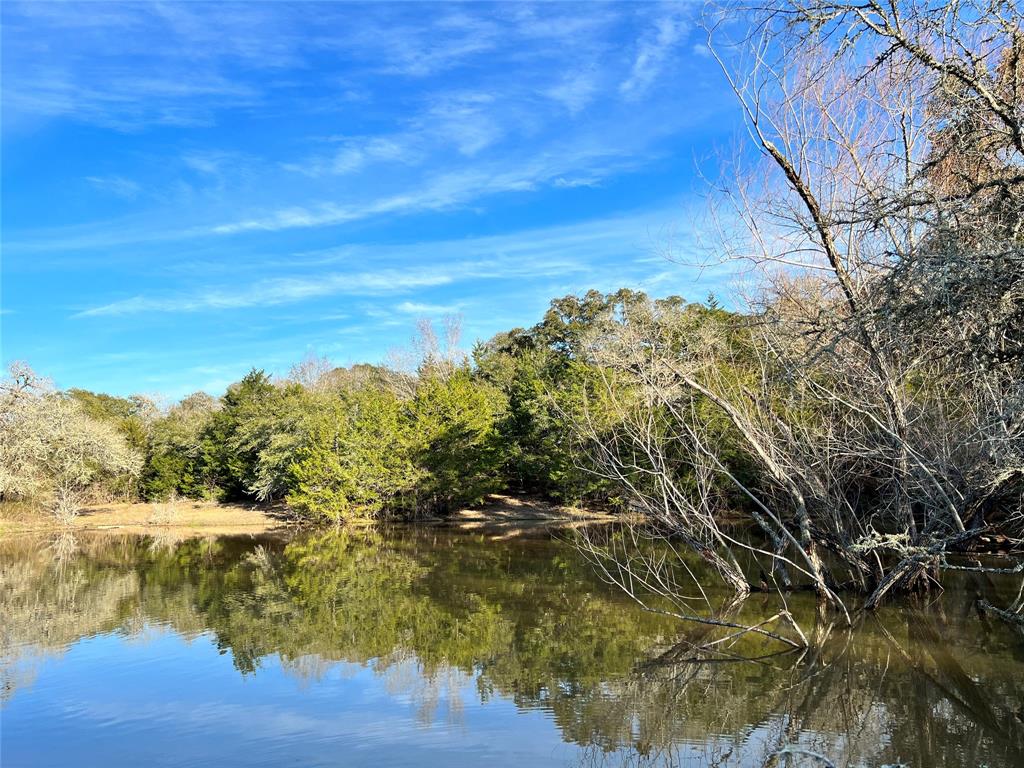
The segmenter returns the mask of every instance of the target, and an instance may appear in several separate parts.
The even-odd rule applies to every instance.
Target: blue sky
[[[248,3],[3,3],[2,340],[4,362],[23,358],[63,387],[78,386],[122,394],[145,391],[177,398],[199,388],[218,393],[254,365],[281,374],[310,351],[342,364],[382,360],[389,349],[407,343],[417,318],[461,313],[466,342],[537,321],[550,299],[571,292],[629,286],[698,300],[724,290],[725,276],[672,263],[697,249],[704,185],[696,170],[735,135],[740,117],[697,23],[701,4],[392,5]]]

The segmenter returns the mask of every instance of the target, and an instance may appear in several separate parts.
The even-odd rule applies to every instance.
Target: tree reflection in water
[[[1024,765],[1024,649],[1007,628],[987,623],[971,609],[977,593],[1003,587],[965,577],[936,607],[900,604],[860,619],[853,629],[831,627],[801,595],[789,605],[802,627],[815,626],[809,650],[783,653],[763,638],[743,637],[735,651],[747,660],[693,660],[700,629],[640,610],[602,582],[570,544],[541,538],[501,541],[435,529],[397,528],[306,533],[289,540],[224,538],[180,540],[106,535],[44,541],[20,538],[0,543],[0,606],[3,697],[29,696],[38,662],[89,636],[114,632],[134,636],[157,624],[189,639],[207,632],[243,675],[260,675],[261,664],[273,657],[309,687],[346,663],[366,665],[385,682],[388,693],[415,701],[420,723],[459,723],[466,690],[483,702],[496,697],[548,713],[567,742],[578,745],[579,765],[766,765],[783,745],[826,755],[836,765]],[[737,619],[751,623],[773,611],[771,602],[752,599],[735,610]],[[813,757],[778,757],[779,764],[817,764]]]

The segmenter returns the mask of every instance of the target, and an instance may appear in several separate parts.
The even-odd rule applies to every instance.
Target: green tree
[[[338,522],[355,518],[373,516],[392,506],[411,491],[420,474],[411,461],[409,427],[405,407],[393,393],[383,389],[364,388],[344,392],[324,402],[311,420],[307,441],[295,453],[288,469],[288,503],[299,512],[311,518]]]
[[[218,494],[217,478],[216,448],[207,432],[218,404],[212,397],[202,392],[192,394],[170,409],[166,415],[155,420],[150,427],[145,466],[142,478],[142,497],[151,500],[162,500],[175,493],[191,498],[215,498]]]
[[[474,377],[468,366],[461,366],[446,376],[430,370],[422,371],[411,406],[411,431],[413,443],[413,459],[424,474],[417,484],[416,511],[447,512],[455,506],[480,500],[485,494],[501,487],[498,424],[507,402],[503,394],[495,387]]]

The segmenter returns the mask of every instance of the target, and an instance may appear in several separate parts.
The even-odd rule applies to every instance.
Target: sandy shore
[[[283,505],[263,506],[182,500],[173,504],[119,503],[96,504],[85,507],[68,527],[42,512],[12,506],[0,507],[0,533],[10,533],[70,529],[76,531],[111,531],[126,533],[222,535],[244,533],[254,534],[283,529],[296,524]],[[498,537],[522,535],[542,529],[564,529],[615,520],[610,514],[554,504],[543,500],[505,495],[491,495],[479,506],[459,510],[449,516],[419,522],[423,524],[448,526]]]
[[[285,527],[289,522],[284,509],[186,500],[174,504],[116,503],[89,505],[67,527],[42,512],[10,511],[0,512],[0,531],[15,533],[69,528],[75,531],[115,531],[123,533],[179,533],[194,532],[209,535],[240,533],[260,533]]]
[[[551,503],[540,499],[495,494],[488,497],[482,505],[458,510],[452,515],[441,520],[440,524],[481,533],[499,538],[527,535],[538,530],[565,530],[593,524],[610,522],[619,518],[608,513]]]

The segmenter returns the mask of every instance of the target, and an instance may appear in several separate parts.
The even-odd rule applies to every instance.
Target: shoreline
[[[287,518],[282,507],[255,506],[233,503],[185,500],[168,507],[167,503],[129,502],[117,502],[87,505],[70,523],[65,524],[41,511],[23,511],[13,516],[0,511],[0,534],[69,532],[107,532],[163,535],[168,533],[181,534],[192,532],[205,535],[224,535],[234,533],[263,533],[294,527],[294,521]]]
[[[204,501],[181,500],[169,508],[167,503],[121,502],[88,505],[67,525],[42,512],[23,509],[12,512],[0,506],[0,536],[67,531],[71,532],[217,536],[217,535],[278,533],[308,527],[316,527],[317,523],[297,520],[284,505],[252,505]],[[562,505],[537,498],[493,493],[480,506],[461,508],[447,516],[408,520],[354,520],[345,524],[362,526],[376,523],[438,526],[503,538],[545,530],[567,530],[593,524],[608,523],[621,519],[610,513]]]

